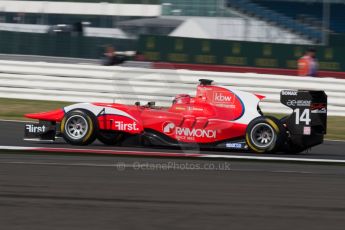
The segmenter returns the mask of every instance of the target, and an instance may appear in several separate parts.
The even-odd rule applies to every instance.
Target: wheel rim
[[[251,132],[251,139],[256,146],[260,148],[266,148],[268,147],[275,141],[276,137],[275,133],[272,127],[269,125],[265,123],[259,123],[254,126]]]
[[[88,124],[85,118],[79,115],[76,115],[69,117],[66,122],[65,129],[66,132],[69,137],[75,140],[81,139],[82,138],[87,134],[88,130]]]

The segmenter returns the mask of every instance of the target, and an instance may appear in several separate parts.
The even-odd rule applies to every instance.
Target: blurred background
[[[296,69],[296,61],[310,45],[316,48],[321,70],[332,71],[345,71],[344,43],[345,39],[345,0],[339,0],[110,0],[106,2],[97,0],[80,0],[22,1],[2,1],[0,3],[0,53],[68,57],[94,59],[100,58],[106,47],[111,45],[117,51],[136,51],[143,55],[147,61],[177,63],[247,66],[269,68]]]

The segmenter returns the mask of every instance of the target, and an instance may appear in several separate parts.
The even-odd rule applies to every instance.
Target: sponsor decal
[[[183,111],[187,109],[184,107],[176,106],[175,109],[178,110],[183,110]]]
[[[232,109],[236,108],[236,106],[232,104],[217,104],[218,107],[227,108],[231,108]]]
[[[226,148],[238,149],[242,149],[243,148],[243,144],[239,143],[226,143]]]
[[[192,107],[192,110],[195,111],[203,111],[203,109],[202,108]]]
[[[26,129],[28,133],[45,133],[47,131],[47,127],[45,125],[39,126],[31,124],[26,124],[25,130]]]
[[[311,127],[307,126],[306,125],[303,129],[303,135],[311,135]]]
[[[228,95],[222,92],[214,92],[213,97],[213,101],[216,103],[233,103],[234,99],[233,95]]]
[[[43,140],[55,140],[56,128],[52,123],[43,121],[40,121],[40,123],[32,124],[25,124],[25,129],[24,138],[31,138]]]
[[[114,126],[115,124],[115,129],[119,130],[120,131],[138,131],[139,129],[136,122],[130,123],[125,123],[122,121],[115,121]]]
[[[311,113],[316,113],[323,114],[327,113],[326,104],[324,103],[315,103],[311,105]]]
[[[215,130],[195,129],[196,128],[191,129],[187,127],[176,127],[174,123],[170,122],[165,122],[162,127],[163,133],[170,135],[174,134],[180,139],[184,139],[193,140],[196,138],[216,138],[216,136],[217,132]]]
[[[284,90],[281,92],[283,96],[297,96],[297,91],[289,90]]]
[[[296,100],[288,100],[287,103],[288,106],[296,106],[297,103]]]
[[[179,136],[193,137],[204,138],[216,138],[216,131],[214,130],[195,129],[185,128],[179,127],[176,127],[176,135]]]
[[[163,125],[162,129],[164,134],[170,135],[174,133],[175,128],[175,124],[171,122],[165,122]]]
[[[288,100],[287,103],[288,106],[291,106],[296,107],[294,106],[303,107],[309,107],[311,105],[311,101],[309,100]]]
[[[323,109],[319,109],[311,110],[311,113],[318,114],[326,114],[327,112],[326,108],[321,108]]]

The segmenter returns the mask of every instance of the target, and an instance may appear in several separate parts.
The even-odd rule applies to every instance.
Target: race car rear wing
[[[327,126],[327,96],[324,91],[289,90],[282,90],[281,93],[281,103],[293,109],[293,113],[289,117],[286,122],[290,132],[297,135],[311,135],[314,133],[326,134]]]
[[[323,142],[323,137],[327,131],[327,96],[324,91],[298,90],[283,90],[280,97],[281,103],[293,109],[293,113],[286,118],[285,122],[286,127],[290,134],[290,137],[293,143],[307,148]]]

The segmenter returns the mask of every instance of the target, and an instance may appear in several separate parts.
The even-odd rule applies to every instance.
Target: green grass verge
[[[24,118],[24,114],[29,113],[42,112],[60,108],[74,103],[68,102],[62,102],[46,101],[32,100],[8,99],[0,98],[0,119],[17,120],[28,120]],[[326,138],[328,139],[332,139],[345,140],[345,117],[329,116],[328,119],[328,128]],[[278,114],[272,114],[279,118],[284,115]]]
[[[10,99],[0,98],[0,118],[2,119],[15,120],[27,120],[24,116],[24,114],[42,112],[57,109],[74,103],[68,102],[60,102],[48,101],[32,100]]]

